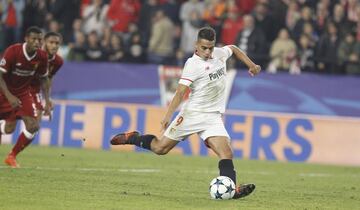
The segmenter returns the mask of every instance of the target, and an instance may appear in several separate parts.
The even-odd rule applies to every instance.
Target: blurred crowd
[[[213,27],[217,33],[217,45],[221,46],[229,44],[234,44],[244,51],[256,62],[272,73],[280,71],[286,71],[292,74],[298,74],[305,71],[310,72],[338,74],[360,74],[360,0],[0,0],[0,15],[1,19],[0,32],[0,53],[11,44],[22,41],[24,32],[29,26],[37,25],[47,31],[53,31],[61,33],[64,38],[61,53],[65,60],[78,61],[101,61],[139,63],[150,63],[182,66],[188,57],[192,55],[198,29],[207,25]],[[229,65],[241,69],[242,64],[230,59]]]

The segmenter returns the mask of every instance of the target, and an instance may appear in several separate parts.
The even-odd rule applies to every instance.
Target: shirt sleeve
[[[63,64],[63,59],[60,57],[59,56],[57,60],[56,58],[56,62],[54,66],[54,69],[51,70],[53,71],[49,71],[49,76],[51,79],[54,75],[55,77],[55,75],[62,66]],[[50,66],[48,63],[49,67],[50,69]]]
[[[195,66],[195,65],[192,64],[192,62],[187,61],[183,69],[182,75],[179,81],[179,84],[184,84],[182,85],[190,86],[197,78],[198,80],[199,74]]]
[[[218,47],[214,49],[213,56],[222,60],[223,61],[225,61],[232,56],[233,52],[229,46],[223,46],[225,47],[218,48]]]
[[[232,56],[233,52],[229,46],[225,46],[221,48],[223,50],[227,60],[229,58]]]
[[[7,49],[6,50],[3,57],[0,61],[0,71],[2,71],[4,73],[10,72],[12,70],[11,66],[12,68],[15,59],[14,54],[14,49],[15,48],[11,47]]]

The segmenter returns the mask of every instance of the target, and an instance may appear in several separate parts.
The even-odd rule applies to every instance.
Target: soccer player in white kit
[[[190,135],[196,133],[203,139],[205,144],[215,152],[220,159],[218,166],[220,172],[220,176],[225,176],[229,177],[236,183],[236,174],[233,163],[233,154],[230,143],[230,138],[224,126],[222,119],[226,104],[225,94],[226,82],[226,60],[235,54],[236,58],[240,60],[248,66],[250,75],[253,76],[257,74],[261,71],[261,67],[253,63],[245,53],[235,46],[231,45],[225,46],[221,48],[215,47],[216,33],[211,27],[204,27],[199,30],[194,55],[190,58],[186,62],[174,97],[169,106],[166,114],[161,123],[162,127],[165,131],[162,137],[158,138],[153,135],[141,135],[136,131],[117,134],[111,140],[112,145],[132,144],[142,148],[150,150],[159,155],[165,155],[181,141]],[[255,184],[242,184],[236,188],[236,192],[233,198],[235,199],[247,196],[255,189]],[[182,107],[179,113],[174,120],[170,123],[171,117],[181,103],[188,88],[192,89],[188,100]]]

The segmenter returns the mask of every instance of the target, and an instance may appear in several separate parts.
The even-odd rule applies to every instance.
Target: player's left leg
[[[214,136],[206,139],[207,144],[215,153],[219,158],[220,160],[218,165],[219,167],[220,172],[220,176],[226,176],[230,178],[236,183],[236,173],[234,169],[233,160],[232,162],[233,154],[228,138],[229,137],[223,136]]]
[[[208,137],[206,140],[207,146],[209,146],[217,155],[220,159],[218,165],[220,173],[220,176],[226,176],[232,179],[236,185],[236,172],[234,168],[233,161],[233,153],[231,147],[230,142],[227,136],[211,136],[213,137]],[[242,185],[241,185],[236,188],[236,192],[233,198],[236,199],[247,196],[247,195],[251,194],[254,189],[255,189],[255,185],[253,184],[244,184]]]

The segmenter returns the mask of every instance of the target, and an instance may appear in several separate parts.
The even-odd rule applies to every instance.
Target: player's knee
[[[14,132],[15,128],[15,126],[6,126],[5,128],[5,132],[6,134],[10,134]]]
[[[6,134],[10,134],[13,133],[16,127],[16,123],[11,123],[9,122],[5,124],[5,128],[4,129]]]
[[[231,150],[226,150],[224,151],[220,151],[219,154],[219,158],[222,159],[231,159],[233,158],[233,154]]]
[[[27,128],[28,132],[32,133],[36,133],[39,129],[40,128],[38,123],[31,123]]]
[[[161,147],[157,147],[153,149],[153,152],[158,155],[166,155],[170,150],[170,149],[166,147],[160,146]]]
[[[219,156],[223,156],[220,158],[225,159],[232,159],[233,158],[233,154],[230,150],[229,152],[225,152],[221,155]]]

